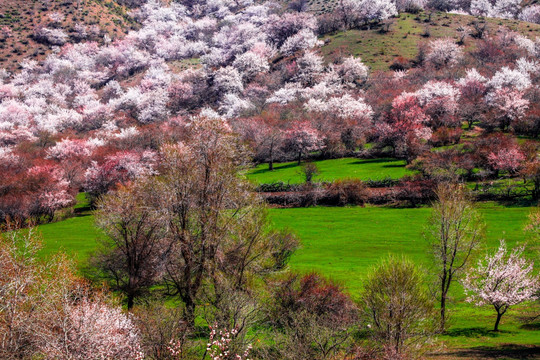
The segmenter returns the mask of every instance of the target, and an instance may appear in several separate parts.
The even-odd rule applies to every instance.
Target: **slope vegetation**
[[[64,19],[55,24],[55,27],[64,30],[70,37],[70,42],[74,40],[74,28],[77,23],[88,27],[96,25],[99,30],[99,34],[95,34],[93,40],[102,40],[103,35],[107,34],[113,39],[124,35],[134,24],[133,20],[128,16],[128,9],[113,0],[1,0],[0,5],[0,68],[5,68],[10,71],[15,70],[23,59],[43,60],[51,50],[50,44],[36,41],[34,33],[37,28],[51,25],[50,14],[60,13]]]
[[[412,60],[418,55],[419,45],[438,38],[452,38],[459,40],[464,29],[472,36],[476,33],[475,27],[484,28],[487,34],[495,35],[505,29],[516,32],[533,39],[540,34],[540,25],[516,20],[508,20],[489,18],[480,20],[473,16],[445,13],[435,13],[431,15],[425,12],[417,15],[405,13],[394,19],[389,20],[387,24],[371,28],[367,28],[336,33],[324,37],[325,44],[321,51],[327,61],[331,62],[340,57],[352,55],[361,57],[366,64],[374,70],[388,70],[396,58],[400,57],[406,60]],[[465,38],[464,45],[467,51],[474,50],[476,41],[473,37],[469,36]]]

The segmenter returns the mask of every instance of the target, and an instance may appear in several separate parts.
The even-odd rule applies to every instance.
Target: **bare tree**
[[[446,308],[451,285],[465,268],[473,253],[483,238],[484,226],[478,213],[469,199],[465,189],[462,184],[440,184],[436,191],[438,201],[434,204],[428,227],[428,236],[432,239],[433,254],[438,276],[438,285],[437,296],[440,302],[440,331],[444,331],[447,319]]]
[[[169,247],[165,240],[164,225],[161,219],[158,203],[158,194],[152,189],[147,181],[141,180],[128,187],[121,187],[116,191],[105,196],[98,202],[96,216],[96,224],[102,230],[106,237],[101,240],[101,246],[94,256],[92,262],[111,283],[112,287],[124,293],[127,299],[128,310],[133,307],[135,299],[151,287],[162,273],[164,259]]]
[[[208,323],[214,323],[221,327],[237,329],[236,338],[244,336],[246,331],[255,321],[260,320],[261,312],[261,307],[257,299],[257,290],[253,283],[253,279],[283,269],[286,265],[290,256],[298,245],[295,238],[285,231],[269,230],[266,208],[257,204],[240,210],[232,234],[222,242],[219,255],[216,259],[216,271],[212,275],[211,280],[212,286],[204,288],[202,299],[211,306],[206,308],[204,316]]]

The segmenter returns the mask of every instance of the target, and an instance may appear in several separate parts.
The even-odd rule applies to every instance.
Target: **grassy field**
[[[400,209],[377,207],[351,207],[339,208],[317,207],[294,209],[270,209],[270,217],[275,227],[291,229],[301,240],[302,247],[291,259],[291,268],[301,272],[318,271],[342,284],[353,298],[358,299],[362,286],[362,281],[368,269],[390,253],[404,254],[425,267],[429,274],[429,244],[422,235],[430,212],[430,208]],[[490,332],[494,321],[494,311],[490,308],[477,308],[464,302],[460,285],[456,284],[452,295],[456,301],[450,305],[452,325],[448,335],[439,338],[452,349],[487,347],[491,349],[503,344],[528,345],[540,345],[540,332],[526,329],[518,320],[518,316],[529,310],[532,305],[519,305],[504,316],[501,325],[501,332],[497,334]],[[44,255],[63,249],[83,262],[94,247],[98,232],[93,226],[93,217],[87,214],[56,223],[40,226],[45,245]],[[484,248],[495,249],[500,238],[505,238],[510,246],[525,239],[523,229],[530,207],[504,207],[489,203],[482,204],[480,208],[487,225],[487,238]]]
[[[386,178],[398,179],[408,174],[413,174],[413,172],[405,168],[405,161],[388,158],[372,159],[342,158],[343,159],[323,160],[314,162],[317,166],[320,174],[314,178],[317,181],[331,181],[336,179],[351,178],[357,178],[363,180],[380,180]],[[274,171],[268,171],[268,164],[261,164],[250,170],[247,174],[248,179],[256,183],[272,183],[280,181],[293,184],[304,182],[301,172],[301,166],[298,166],[296,162],[274,164]]]
[[[357,298],[361,290],[363,278],[370,267],[390,253],[404,254],[425,267],[430,272],[429,242],[422,236],[431,208],[397,209],[377,207],[327,208],[320,207],[297,209],[275,209],[271,211],[272,219],[276,227],[287,227],[294,231],[301,240],[302,247],[292,258],[292,267],[296,270],[304,272],[317,271],[331,277],[344,285],[353,298]],[[509,311],[501,326],[502,332],[498,334],[490,333],[494,320],[494,310],[490,308],[477,308],[465,303],[460,284],[456,284],[452,295],[456,301],[450,306],[452,326],[448,335],[441,338],[450,348],[493,347],[502,344],[540,344],[540,332],[524,329],[517,319],[531,305],[523,305]],[[492,204],[483,204],[481,209],[487,228],[485,248],[494,249],[497,245],[500,238],[505,238],[510,246],[525,239],[523,229],[530,208],[518,207],[503,207]]]
[[[42,251],[43,257],[59,251],[64,251],[71,255],[77,260],[84,261],[92,250],[96,248],[96,240],[99,235],[98,231],[94,226],[94,217],[88,214],[84,214],[63,221],[39,226],[39,230],[42,234],[44,245]]]

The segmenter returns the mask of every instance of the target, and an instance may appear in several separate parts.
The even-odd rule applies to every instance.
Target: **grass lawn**
[[[94,217],[89,214],[85,214],[54,223],[45,224],[38,227],[42,235],[44,246],[41,252],[44,257],[59,251],[64,251],[79,261],[86,260],[90,252],[94,250],[96,246],[96,240],[99,235],[98,229],[94,228]]]
[[[398,179],[408,174],[413,174],[413,172],[405,168],[406,164],[404,160],[400,160],[388,158],[372,159],[343,158],[338,159],[315,161],[320,173],[320,174],[314,178],[318,181],[331,181],[336,179],[351,178],[357,178],[363,180],[380,180],[386,178]],[[248,179],[256,183],[272,183],[281,181],[285,183],[301,183],[304,181],[300,166],[295,162],[274,164],[274,171],[268,171],[268,164],[261,164],[247,172]]]
[[[430,274],[429,244],[422,236],[431,208],[399,209],[376,207],[331,208],[321,207],[318,208],[286,209],[272,209],[270,213],[275,226],[291,228],[301,240],[302,247],[292,258],[291,265],[294,269],[302,272],[317,271],[334,279],[344,285],[353,298],[358,298],[362,285],[362,281],[369,268],[390,253],[404,254],[425,267]],[[522,305],[510,310],[503,318],[501,325],[502,332],[495,334],[491,332],[495,317],[493,308],[478,308],[465,303],[460,284],[455,284],[452,296],[458,301],[449,306],[452,326],[448,335],[440,337],[450,348],[467,348],[485,346],[491,347],[506,343],[540,345],[540,332],[521,328],[517,318],[528,306]],[[504,207],[491,204],[482,204],[481,211],[487,225],[486,241],[485,248],[495,249],[500,238],[505,238],[510,247],[525,238],[523,231],[530,208],[522,207]]]
[[[347,207],[343,208],[318,207],[294,209],[270,209],[270,217],[275,227],[288,228],[297,234],[303,245],[291,259],[291,268],[302,272],[317,271],[340,282],[353,297],[358,299],[364,277],[369,268],[390,253],[404,254],[425,267],[429,274],[429,245],[422,235],[431,208],[401,209],[378,207]],[[451,324],[449,334],[439,338],[452,349],[483,347],[491,348],[503,344],[513,344],[540,345],[540,331],[524,329],[516,317],[532,305],[520,305],[511,310],[504,316],[500,327],[502,331],[497,334],[490,332],[495,319],[494,310],[488,307],[478,308],[464,302],[461,286],[455,283],[453,296],[457,301],[449,305]],[[61,222],[40,226],[45,245],[44,256],[61,248],[83,261],[95,245],[95,239],[98,234],[93,227],[93,216],[87,215],[72,218]],[[486,202],[479,206],[487,225],[487,234],[486,248],[495,249],[500,238],[505,238],[510,246],[525,239],[523,229],[530,207],[505,207]]]

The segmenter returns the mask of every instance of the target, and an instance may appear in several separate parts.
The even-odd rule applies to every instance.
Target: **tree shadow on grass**
[[[394,162],[402,162],[402,160],[391,158],[376,158],[374,159],[360,159],[353,162],[351,164],[355,165],[368,164],[385,163]],[[399,167],[403,167],[405,165],[401,164],[400,163]],[[397,165],[390,165],[393,166],[399,166]]]
[[[468,349],[462,349],[433,355],[433,357],[440,357],[446,359],[450,358],[479,359],[540,359],[540,346],[533,346],[521,345],[508,344],[492,347],[483,346],[479,347],[475,347]]]
[[[497,203],[499,205],[510,208],[524,208],[534,206],[536,206],[539,202],[529,198],[521,198],[523,199],[505,200],[498,200]]]
[[[79,213],[74,213],[73,217],[75,218],[79,218],[91,216],[94,214],[92,212],[88,211],[89,212]]]
[[[297,162],[292,162],[294,163],[282,164],[274,164],[274,171],[276,170],[280,170],[289,168],[293,168],[298,166]],[[252,171],[251,174],[252,175],[273,172],[268,169],[268,164],[264,164],[266,165],[264,168]]]
[[[386,168],[405,168],[405,165],[403,164],[386,164],[388,165],[384,165],[381,167]]]
[[[536,323],[531,323],[525,324],[521,326],[520,325],[520,329],[529,330],[539,331],[540,329],[540,322],[534,322]],[[540,333],[539,336],[540,338]]]
[[[88,206],[81,206],[73,209],[74,214],[75,214],[79,216],[84,216],[89,214],[93,209],[91,206],[87,205]]]
[[[499,336],[503,331],[495,332],[486,328],[473,327],[471,328],[456,328],[448,330],[445,335],[452,337],[479,337],[481,336],[492,337],[494,338]]]
[[[85,206],[80,206],[73,209],[73,217],[84,217],[93,215],[93,210],[95,210],[96,209],[89,205],[83,205]]]

